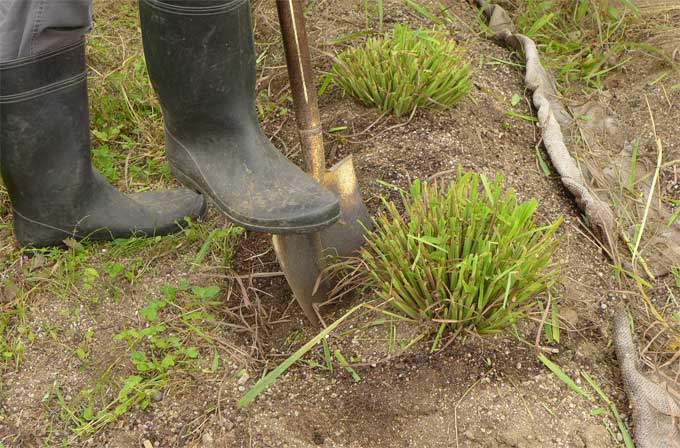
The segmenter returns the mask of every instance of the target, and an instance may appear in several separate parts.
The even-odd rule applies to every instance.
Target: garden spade
[[[275,251],[293,293],[308,318],[313,322],[319,322],[312,303],[325,302],[329,287],[324,281],[320,281],[325,257],[333,255],[342,256],[352,255],[364,242],[364,229],[370,228],[371,221],[360,191],[351,156],[344,159],[330,169],[326,170],[322,131],[315,84],[312,75],[311,60],[304,23],[303,9],[300,0],[277,0],[277,5],[294,105],[295,116],[307,170],[312,177],[332,191],[338,198],[341,210],[341,217],[337,222],[319,233],[299,235],[275,235],[273,239]]]

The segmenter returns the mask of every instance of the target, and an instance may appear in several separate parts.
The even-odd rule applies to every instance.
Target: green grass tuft
[[[631,28],[638,14],[634,6],[628,1],[615,2],[608,0],[597,1],[569,0],[524,0],[519,2],[516,13],[519,32],[528,36],[535,40],[542,53],[546,55],[546,61],[557,70],[558,80],[564,84],[579,80],[594,88],[602,88],[604,76],[627,62],[625,51],[641,45],[631,39]]]
[[[173,179],[165,159],[162,115],[160,105],[150,83],[140,41],[138,12],[136,8],[125,2],[113,2],[109,14],[113,15],[112,21],[95,20],[93,31],[88,36],[87,50],[89,73],[88,85],[90,101],[90,123],[92,134],[91,144],[93,164],[112,184],[122,190],[137,191],[167,186]]]
[[[407,24],[396,25],[391,33],[369,38],[364,45],[348,49],[338,55],[336,63],[332,68],[335,84],[367,106],[375,106],[382,112],[399,116],[410,112],[417,107],[443,108],[453,105],[471,89],[470,66],[463,60],[461,48],[442,31],[427,29],[409,30]]]
[[[482,175],[470,172],[463,175],[459,168],[457,180],[448,184],[440,183],[428,184],[417,181],[412,185],[409,193],[401,192],[405,213],[400,213],[395,203],[384,200],[387,211],[374,219],[375,229],[367,238],[368,242],[361,255],[367,266],[368,284],[376,288],[380,296],[396,314],[411,320],[432,323],[438,328],[434,349],[445,331],[473,330],[481,334],[496,333],[518,321],[537,305],[536,296],[551,287],[559,272],[550,259],[559,242],[555,235],[562,218],[544,226],[537,225],[534,219],[537,201],[518,202],[513,190],[503,192],[501,175],[491,182]]]

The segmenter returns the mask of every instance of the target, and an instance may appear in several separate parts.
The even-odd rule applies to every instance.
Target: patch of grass
[[[334,350],[334,356],[339,363],[352,377],[355,382],[360,382],[361,378],[354,368],[350,364],[340,350]]]
[[[670,365],[680,359],[680,301],[677,292],[680,287],[680,268],[671,265],[672,277],[663,279],[668,294],[663,302],[652,298],[650,292],[650,287],[637,279],[637,288],[643,301],[638,304],[639,308],[638,315],[646,322],[647,328],[658,327],[659,329],[650,342],[649,350],[659,355],[663,366]],[[642,309],[646,313],[642,315]]]
[[[431,29],[422,29],[410,30],[406,24],[395,25],[391,33],[387,33],[377,37],[369,37],[364,45],[350,48],[339,54],[331,71],[334,76],[334,82],[350,95],[356,98],[365,105],[377,107],[382,113],[391,113],[398,116],[411,112],[415,107],[445,108],[455,104],[471,89],[470,66],[464,61],[461,48],[443,31]]]
[[[71,400],[66,400],[57,384],[52,393],[51,400],[59,409],[59,417],[68,424],[76,437],[99,431],[134,408],[147,409],[166,386],[171,376],[179,371],[204,372],[214,373],[219,365],[219,356],[202,356],[202,351],[216,352],[208,327],[217,320],[208,310],[223,303],[216,297],[221,289],[217,286],[190,286],[185,282],[177,286],[164,285],[161,289],[161,296],[150,300],[139,312],[143,322],[140,326],[126,329],[115,335],[113,339],[125,343],[130,369],[113,373],[121,363],[120,358],[107,368],[103,374]],[[87,349],[94,333],[87,331],[80,345],[74,351],[74,355],[84,365],[88,364],[90,355]],[[198,346],[199,341],[213,350],[207,350]]]
[[[516,22],[519,32],[535,40],[542,54],[546,56],[546,62],[557,71],[558,81],[566,84],[579,80],[595,88],[601,88],[604,76],[627,62],[624,51],[641,45],[631,39],[631,27],[635,23],[637,12],[634,6],[628,1],[616,2],[608,0],[589,1],[575,0],[525,0],[518,2],[516,13]]]
[[[17,260],[10,269],[0,272],[3,276],[0,280],[0,300],[5,304],[0,311],[0,370],[19,367],[25,351],[35,340],[35,334],[29,325],[27,316],[34,296],[43,294],[69,301],[74,299],[91,311],[101,307],[104,299],[118,301],[128,288],[144,276],[152,273],[159,265],[158,260],[177,253],[182,246],[188,246],[195,253],[189,252],[187,262],[193,260],[197,265],[227,268],[230,264],[237,238],[244,230],[233,226],[217,227],[213,224],[189,221],[182,232],[174,235],[151,237],[133,237],[104,242],[65,240],[67,248],[21,249],[12,253],[10,259]],[[84,364],[90,358],[85,344],[73,349],[74,355]],[[43,332],[57,342],[60,329],[45,323]],[[72,314],[70,309],[62,308],[62,316],[79,319],[80,308],[75,304]]]
[[[94,31],[88,35],[87,51],[89,68],[90,119],[92,131],[92,152],[94,165],[111,182],[120,188],[138,190],[146,189],[155,184],[165,185],[171,178],[169,168],[164,159],[161,109],[149,80],[140,41],[137,10],[125,1],[110,7],[109,13],[115,14],[116,20],[95,20]]]
[[[443,25],[443,21],[438,17],[430,11],[423,5],[419,3],[412,0],[404,0],[405,4],[407,5],[416,12],[434,23],[438,25]]]
[[[65,239],[66,249],[56,247],[41,249],[33,249],[33,262],[37,270],[50,266],[50,280],[46,287],[54,296],[64,299],[76,293],[82,285],[85,289],[89,289],[96,276],[87,264],[93,252],[87,243],[78,242],[72,239]]]
[[[5,368],[11,368],[18,369],[21,362],[27,344],[32,343],[35,339],[35,334],[27,322],[27,307],[26,303],[28,294],[23,289],[13,284],[10,280],[6,280],[2,286],[3,290],[1,293],[10,301],[5,304],[0,312],[0,372]]]
[[[551,287],[559,273],[550,259],[560,240],[554,236],[562,219],[541,227],[535,222],[536,200],[520,203],[511,189],[504,193],[500,174],[491,183],[485,176],[470,172],[463,174],[459,168],[457,180],[449,184],[441,183],[428,184],[416,181],[408,192],[401,192],[405,213],[400,213],[396,204],[382,199],[387,210],[374,219],[375,229],[367,238],[367,245],[360,254],[367,267],[366,283],[374,288],[393,313],[407,319],[434,325],[437,330],[433,351],[446,330],[457,332],[471,329],[481,334],[496,333],[515,323],[537,306],[536,296]]]
[[[240,235],[244,232],[243,228],[231,225],[220,228],[214,228],[207,223],[189,221],[189,226],[184,232],[186,237],[190,240],[196,240],[203,241],[192,263],[192,270],[203,264],[207,258],[217,263],[219,266],[226,267],[230,266],[234,253],[236,241]]]

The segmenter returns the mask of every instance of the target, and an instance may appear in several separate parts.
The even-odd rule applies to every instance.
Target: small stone
[[[244,374],[240,376],[237,382],[238,385],[244,385],[249,379],[249,375],[246,373],[244,373]]]
[[[234,427],[234,423],[230,420],[226,420],[223,425],[224,430],[228,432],[232,430]]]
[[[210,448],[214,447],[214,439],[211,432],[205,432],[202,437],[202,447],[206,448]]]

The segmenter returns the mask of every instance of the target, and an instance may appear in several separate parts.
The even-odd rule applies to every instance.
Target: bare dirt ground
[[[15,251],[7,209],[2,214],[3,276],[21,287],[25,347],[20,362],[6,362],[0,382],[0,446],[153,447],[580,447],[595,448],[620,446],[621,435],[610,413],[597,411],[605,405],[572,392],[536,359],[534,344],[541,316],[534,316],[513,331],[491,338],[468,337],[430,356],[426,341],[401,350],[415,331],[393,322],[377,324],[378,315],[361,310],[328,339],[331,350],[340,350],[353,365],[360,382],[339,365],[328,371],[320,346],[289,370],[247,409],[239,410],[235,404],[249,386],[315,334],[296,307],[264,234],[238,235],[228,271],[211,252],[199,266],[192,265],[203,244],[202,238],[185,234],[117,251],[114,245],[88,245],[85,259],[44,257],[31,259]],[[574,202],[555,176],[545,176],[538,165],[535,148],[540,142],[535,124],[506,114],[507,110],[532,115],[520,68],[498,61],[514,61],[512,53],[489,40],[481,31],[478,11],[465,1],[449,0],[447,4],[459,19],[451,34],[466,46],[475,86],[469,97],[447,112],[419,110],[409,119],[380,118],[378,111],[360,106],[333,85],[319,98],[325,130],[347,127],[327,135],[327,154],[331,163],[352,153],[369,209],[379,211],[379,195],[395,195],[382,181],[405,188],[415,178],[452,177],[458,165],[490,175],[500,171],[522,199],[539,198],[539,218],[548,221],[564,214],[563,241],[556,256],[563,276],[552,298],[560,304],[562,336],[550,358],[581,385],[579,371],[588,372],[615,403],[630,428],[630,410],[621,382],[610,335],[615,304],[639,300],[634,290],[617,281],[607,257],[591,237]],[[167,285],[184,281],[193,286],[220,286],[216,304],[205,305],[215,320],[197,321],[206,337],[188,330],[181,315],[165,309],[162,317],[172,332],[200,351],[196,361],[168,372],[167,381],[143,411],[137,404],[95,433],[76,434],[68,409],[81,411],[85,403],[100,407],[116,394],[124,377],[134,372],[126,342],[113,339],[121,330],[148,325],[139,312]],[[630,128],[649,137],[650,124],[644,103],[646,93],[656,115],[656,127],[671,160],[680,159],[677,126],[680,120],[678,76],[672,74],[650,86],[667,65],[635,52],[631,63],[613,75],[606,89],[611,107]],[[309,8],[308,25],[316,68],[327,71],[332,61],[326,56],[343,48],[333,40],[366,26],[363,5],[357,0],[315,2]],[[254,2],[258,50],[266,55],[260,68],[260,90],[290,106],[273,2]],[[265,120],[265,130],[282,151],[301,163],[293,117],[279,109]],[[100,0],[95,1],[95,33],[101,21],[134,20],[135,3]],[[385,26],[402,22],[429,25],[400,1],[385,1]],[[356,294],[326,312],[328,323],[361,301],[373,300],[369,292]],[[135,273],[130,278],[106,276],[104,266],[116,260]],[[664,172],[667,189],[680,199],[673,165]],[[17,289],[6,285],[0,295],[0,307],[16,299]],[[205,221],[210,228],[221,228],[227,224],[213,211]],[[124,42],[130,54],[141,53],[141,41],[137,37]],[[90,283],[82,273],[88,266],[100,274]],[[180,293],[177,306],[189,310],[191,299]],[[671,282],[661,280],[656,291],[662,298]],[[524,98],[516,107],[510,105],[514,94]],[[653,336],[640,333],[640,343]],[[369,132],[361,132],[378,120]]]

